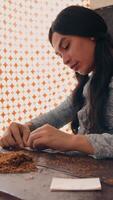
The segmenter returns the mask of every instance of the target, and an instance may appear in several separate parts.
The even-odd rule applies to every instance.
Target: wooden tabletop
[[[76,153],[65,154],[61,153],[55,153],[53,151],[48,153],[42,152],[32,152],[28,153],[33,156],[37,163],[37,171],[35,172],[20,174],[0,174],[0,190],[4,190],[21,198],[25,200],[53,200],[83,200],[81,199],[88,200],[113,200],[113,159],[100,160],[96,160],[88,156]],[[99,177],[101,181],[102,185],[102,191],[91,191],[83,192],[79,191],[73,192],[66,192],[68,191],[62,192],[50,192],[50,185],[53,177],[71,178],[82,177]]]

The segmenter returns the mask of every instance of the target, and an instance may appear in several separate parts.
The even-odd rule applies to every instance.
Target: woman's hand
[[[28,140],[27,145],[32,148],[41,148],[45,147],[46,148],[50,148],[59,150],[63,151],[67,150],[71,150],[72,146],[73,140],[74,135],[72,134],[68,134],[63,132],[48,124],[46,124],[32,132]]]
[[[22,147],[26,146],[26,144],[30,134],[30,127],[29,129],[30,123],[27,124],[27,123],[23,125],[15,122],[12,122],[5,132],[3,136],[0,139],[0,146],[4,147],[3,148],[7,147],[5,148],[10,147],[19,147],[23,148]]]

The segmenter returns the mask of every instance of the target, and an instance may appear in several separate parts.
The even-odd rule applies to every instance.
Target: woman
[[[72,95],[67,98],[62,104],[53,110],[32,120],[24,125],[16,123],[11,124],[3,136],[0,141],[2,147],[17,146],[17,145],[21,147],[26,146],[33,148],[45,147],[64,151],[75,150],[83,152],[98,158],[113,157],[113,77],[113,43],[111,37],[108,32],[106,23],[104,22],[103,18],[90,9],[79,6],[70,6],[60,12],[53,23],[49,31],[49,39],[57,55],[61,57],[65,65],[66,65],[75,71],[76,76],[78,83]],[[68,134],[63,132],[58,129],[67,123],[72,121],[71,126],[74,134]],[[29,131],[33,131],[31,135]]]

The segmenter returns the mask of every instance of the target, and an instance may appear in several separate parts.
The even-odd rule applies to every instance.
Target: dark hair
[[[96,41],[95,54],[94,60],[95,70],[91,79],[89,87],[89,98],[90,102],[89,107],[90,132],[92,133],[96,131],[97,132],[102,133],[103,130],[107,130],[105,116],[105,107],[109,93],[109,83],[113,75],[113,42],[112,38],[108,32],[106,23],[103,18],[94,11],[90,9],[80,6],[70,6],[61,11],[56,18],[51,27],[49,31],[49,39],[52,44],[52,34],[55,32],[65,35],[76,35],[86,37],[94,37]],[[88,75],[84,76],[76,73],[77,81],[78,79],[78,84],[75,89],[73,93],[73,103],[78,112],[84,104],[83,90],[84,86],[88,80]],[[75,113],[75,117],[72,122],[71,125],[73,131],[77,132],[79,124],[78,120],[77,113]]]

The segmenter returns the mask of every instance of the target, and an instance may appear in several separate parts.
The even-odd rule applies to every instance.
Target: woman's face
[[[94,56],[96,43],[94,38],[93,37],[89,38],[77,36],[63,35],[60,34],[56,32],[54,32],[52,36],[52,45],[55,50],[55,53],[60,56],[63,60],[64,64],[68,66],[73,70],[83,75],[85,75],[89,73],[94,70],[94,65],[93,67],[94,60]]]

